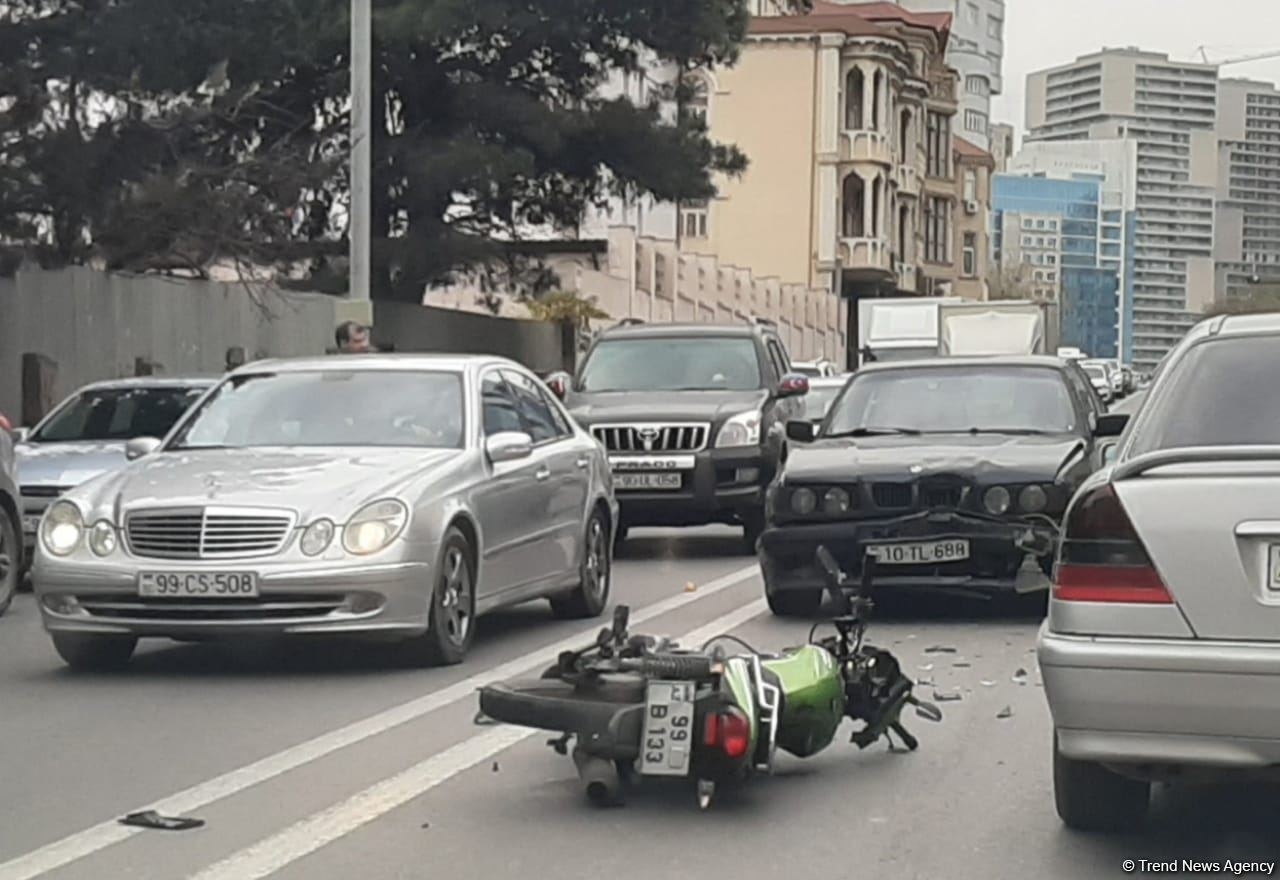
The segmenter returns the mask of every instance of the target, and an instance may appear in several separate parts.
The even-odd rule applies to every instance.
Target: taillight
[[[704,745],[721,750],[729,759],[739,759],[746,755],[750,745],[750,724],[748,718],[738,709],[731,707],[714,712],[708,713],[704,722]]]
[[[1060,560],[1055,572],[1053,591],[1054,598],[1061,601],[1142,604],[1174,604],[1173,599],[1152,562],[1119,498],[1109,483],[1091,491],[1073,507],[1067,519]]]

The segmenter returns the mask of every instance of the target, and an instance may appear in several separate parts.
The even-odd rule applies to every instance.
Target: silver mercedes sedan
[[[1118,443],[1112,463],[1083,484],[1068,510],[1048,618],[1039,635],[1038,654],[1055,730],[1053,746],[1055,801],[1064,824],[1083,830],[1119,830],[1140,824],[1148,813],[1152,781],[1211,781],[1280,776],[1280,379],[1280,314],[1219,317],[1201,323],[1172,351],[1149,394]]]
[[[33,581],[45,626],[63,660],[76,669],[125,665],[142,636],[191,640],[248,635],[350,634],[400,640],[410,659],[423,664],[458,664],[474,639],[476,616],[496,608],[546,597],[557,616],[586,618],[601,615],[609,598],[612,540],[617,511],[606,454],[528,370],[500,357],[375,354],[255,362],[228,375],[181,418],[165,439],[141,438],[129,442],[129,464],[66,492],[41,518]]]

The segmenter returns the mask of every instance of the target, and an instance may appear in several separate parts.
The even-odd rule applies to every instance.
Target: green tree
[[[345,288],[347,0],[11,0],[0,9],[0,236],[52,266],[103,258],[114,268],[202,272],[215,260],[306,271],[299,285]],[[589,206],[620,192],[677,201],[713,196],[713,175],[741,173],[747,159],[732,145],[712,143],[701,121],[683,114],[671,125],[655,103],[644,106],[599,96],[610,71],[636,70],[651,59],[683,69],[734,63],[749,19],[743,0],[375,0],[374,106],[386,110],[374,122],[374,297],[419,302],[423,289],[464,271],[492,276],[494,285],[537,293],[546,289],[546,273],[516,245],[529,228],[573,229]]]

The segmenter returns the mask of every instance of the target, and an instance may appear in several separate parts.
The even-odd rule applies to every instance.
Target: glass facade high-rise
[[[1132,314],[1131,331],[1124,344],[1138,369],[1152,369],[1214,300],[1214,212],[1217,181],[1217,136],[1215,131],[1218,96],[1218,69],[1212,65],[1173,61],[1166,55],[1129,49],[1111,49],[1081,57],[1072,63],[1030,74],[1027,83],[1027,142],[1087,142],[1122,138],[1136,143],[1137,159],[1131,298],[1126,296],[1123,309],[1126,319]],[[1121,215],[1122,239],[1126,227]]]

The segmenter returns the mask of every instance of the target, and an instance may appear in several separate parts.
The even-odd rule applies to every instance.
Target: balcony
[[[887,167],[892,165],[894,161],[889,137],[879,131],[865,130],[846,130],[842,132],[841,147],[841,162],[872,163]]]
[[[914,196],[919,196],[922,188],[922,175],[919,169],[912,165],[899,165],[894,168],[893,179],[899,195]]]
[[[872,281],[881,281],[893,278],[895,274],[893,265],[890,244],[886,238],[842,238],[839,247],[840,259],[847,276],[855,280]]]

